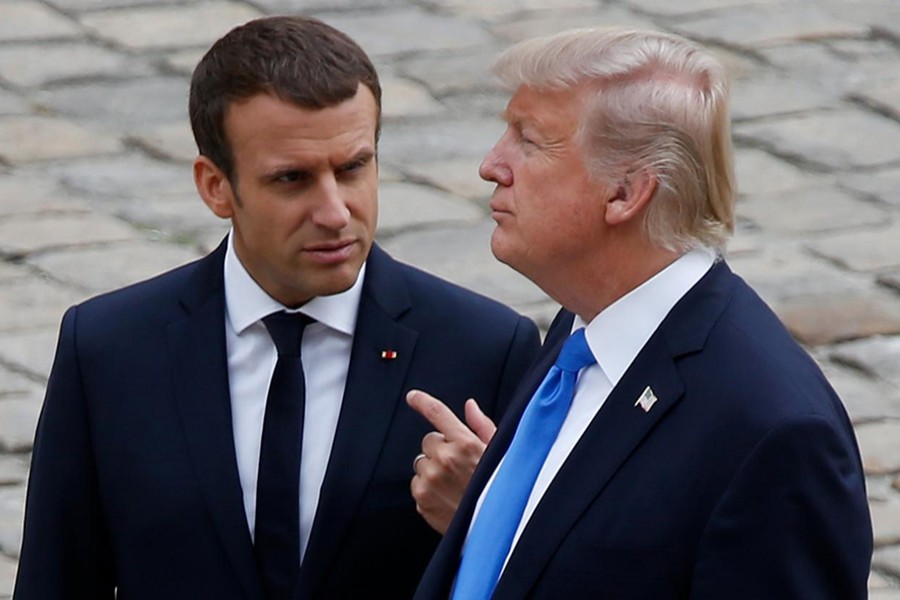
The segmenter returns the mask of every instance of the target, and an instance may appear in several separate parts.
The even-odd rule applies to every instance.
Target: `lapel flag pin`
[[[646,414],[651,408],[657,402],[658,398],[648,385],[633,406],[640,407]]]
[[[381,353],[381,358],[384,360],[393,360],[397,358],[397,352],[393,350],[383,350]]]

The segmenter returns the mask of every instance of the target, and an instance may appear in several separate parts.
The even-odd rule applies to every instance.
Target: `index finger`
[[[449,441],[468,435],[475,435],[443,402],[427,393],[419,390],[412,390],[406,395],[407,403],[427,420],[438,431]]]

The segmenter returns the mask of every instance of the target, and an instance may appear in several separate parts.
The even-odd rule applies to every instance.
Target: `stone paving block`
[[[703,41],[713,41],[727,46],[753,48],[777,45],[795,41],[833,38],[864,37],[869,33],[867,28],[832,16],[812,4],[791,3],[786,5],[782,3],[765,5],[738,7],[717,12],[694,19],[689,19],[672,24],[672,29],[681,34]]]
[[[773,309],[794,336],[802,343],[810,345],[828,344],[848,340],[853,340],[874,335],[900,333],[900,313],[897,309],[898,304],[895,299],[876,293],[847,292],[843,294],[827,297],[811,296],[795,297],[779,301],[773,304]]]
[[[0,598],[5,599],[11,597],[14,586],[17,567],[17,562],[10,558],[0,555]]]
[[[482,117],[495,118],[505,110],[510,98],[510,94],[497,90],[469,91],[442,96],[441,102],[446,109],[448,114],[452,118],[477,118]]]
[[[638,15],[620,6],[608,6],[601,9],[558,12],[542,12],[526,13],[521,16],[503,20],[491,26],[492,32],[508,42],[513,43],[540,36],[549,35],[568,29],[587,27],[621,27],[652,30],[660,29],[654,22],[647,18]]]
[[[445,54],[421,56],[414,55],[400,62],[399,71],[403,76],[422,82],[435,95],[439,97],[455,92],[492,89],[496,87],[496,83],[489,71],[490,66],[502,50],[502,46],[490,46]],[[477,69],[472,67],[478,65]]]
[[[545,11],[564,12],[595,7],[597,2],[590,0],[492,0],[488,2],[481,0],[428,0],[427,4],[437,9],[448,11],[454,14],[470,16],[493,21],[504,20],[518,13],[534,11]]]
[[[0,329],[5,337],[9,331],[28,329],[39,327],[56,327],[65,309],[84,298],[85,294],[66,286],[38,277],[33,277],[24,280],[14,281],[0,287]]]
[[[826,41],[825,45],[835,53],[844,58],[856,61],[861,61],[872,58],[894,58],[896,54],[896,47],[885,39],[838,39]]]
[[[900,292],[900,269],[894,269],[878,276],[876,280],[878,283],[890,289],[895,292]]]
[[[321,11],[348,11],[346,12],[406,7],[410,4],[409,0],[303,0],[302,5],[303,14],[317,13]],[[299,0],[254,0],[254,4],[262,9],[268,14],[292,14],[298,12]],[[331,23],[330,18],[325,18],[325,22]]]
[[[900,578],[900,546],[895,546],[897,545],[884,548],[877,548],[873,556],[872,566],[879,571],[895,579]],[[877,596],[869,596],[874,600]]]
[[[192,196],[202,204],[196,193],[191,167],[183,164],[177,164],[152,158],[141,152],[134,152],[101,159],[80,160],[61,165],[54,165],[53,174],[63,186],[76,192],[87,196],[94,200],[107,200],[115,203],[116,208],[123,204],[122,199],[130,199],[141,198],[148,202],[153,202],[152,198],[164,199],[173,196]]]
[[[872,89],[861,90],[852,96],[853,97],[875,108],[888,114],[893,118],[900,119],[900,79],[888,82]]]
[[[43,387],[31,379],[0,364],[0,401],[12,398],[19,398],[39,396],[42,395]],[[2,478],[0,476],[0,485],[3,485]]]
[[[900,336],[875,336],[870,339],[854,341],[836,346],[831,355],[831,359],[854,366],[887,381],[900,385]]]
[[[59,252],[48,252],[33,257],[27,261],[56,279],[92,293],[113,290],[148,278],[200,257],[198,252],[183,246],[149,241],[136,241],[73,249]]]
[[[395,166],[402,170],[403,165],[414,162],[427,162],[459,158],[480,159],[484,157],[503,133],[505,126],[499,117],[491,118],[479,118],[442,120],[422,123],[401,123],[393,124],[384,130],[379,146],[379,158],[386,166]]]
[[[741,195],[779,195],[799,189],[830,183],[830,178],[822,175],[812,175],[783,160],[773,156],[761,150],[752,148],[740,148],[735,151],[735,171],[738,190]],[[741,210],[744,200],[740,200],[737,205],[738,210]]]
[[[165,56],[162,61],[169,69],[177,73],[190,77],[198,63],[205,53],[206,49],[195,48],[175,51]]]
[[[138,198],[132,202],[125,203],[116,209],[116,215],[136,226],[152,230],[156,235],[178,243],[187,244],[195,241],[194,236],[201,232],[213,229],[227,231],[230,221],[220,219],[212,214],[195,192],[176,194],[163,197],[154,197]]]
[[[13,558],[18,558],[21,541],[21,532],[24,519],[24,513],[26,486],[8,486],[0,487],[0,553]]]
[[[821,88],[833,96],[850,97],[861,90],[873,89],[896,79],[896,57],[876,57],[861,61],[848,58],[834,51],[823,44],[799,43],[756,50],[754,54],[759,54],[769,63],[779,69],[808,81],[813,81]]]
[[[46,213],[59,213],[63,212],[80,213],[88,212],[88,206],[74,195],[61,188],[52,179],[33,177],[19,171],[12,175],[0,175],[0,220],[15,215]],[[45,176],[47,171],[46,167],[40,170]]]
[[[95,77],[131,77],[149,74],[151,69],[149,65],[124,54],[85,42],[55,44],[28,44],[0,47],[0,76],[18,86],[25,87],[41,86],[53,82]]]
[[[185,121],[168,123],[149,128],[143,131],[132,134],[129,139],[154,157],[190,163],[198,156],[198,150],[189,123]]]
[[[863,460],[864,469],[867,475],[880,475],[900,472],[900,420],[886,420],[881,422],[858,425],[855,430]],[[895,524],[900,528],[900,520]],[[899,502],[895,508],[900,508]],[[900,512],[895,515],[900,517]],[[891,514],[895,514],[892,509]]]
[[[818,5],[829,13],[839,18],[857,23],[861,25],[872,27],[884,32],[900,27],[900,7],[896,3],[879,0],[854,0],[849,2],[845,0],[817,0]]]
[[[15,485],[23,483],[27,480],[30,461],[27,455],[17,454],[5,454],[0,456],[0,487]]]
[[[869,574],[868,587],[870,593],[873,591],[879,591],[892,588],[890,582],[884,577],[874,571]]]
[[[34,274],[27,269],[12,263],[0,261],[0,287],[14,281],[18,281],[35,276]]]
[[[477,21],[455,17],[441,16],[426,12],[417,6],[366,13],[335,13],[318,15],[326,22],[349,35],[371,56],[437,51],[451,49],[455,51],[492,43],[492,39]]]
[[[647,12],[666,17],[677,17],[693,13],[709,11],[722,11],[728,9],[750,5],[769,4],[778,4],[777,0],[693,0],[683,3],[672,2],[667,0],[626,0],[626,4]]]
[[[824,188],[820,187],[803,189],[781,194],[763,194],[746,197],[736,206],[738,214],[753,221],[767,231],[786,234],[814,233],[843,230],[847,228],[881,224],[890,216],[885,209],[873,203],[861,200],[846,192],[833,188]]]
[[[463,222],[474,222],[484,217],[484,212],[473,203],[427,186],[404,183],[388,183],[381,186],[379,192],[379,213],[378,230],[379,236],[384,237],[406,229],[413,229],[421,227]]]
[[[62,38],[74,38],[83,34],[76,23],[36,1],[5,0],[0,6],[0,41],[9,41]]]
[[[85,13],[79,20],[88,29],[104,39],[133,50],[196,46],[207,47],[235,26],[264,15],[245,3],[222,1],[201,1],[181,6],[145,6],[136,8]]]
[[[896,143],[900,136],[900,124],[878,115],[854,109],[848,109],[800,115],[761,123],[744,123],[737,126],[734,132],[742,139],[749,140],[771,149],[776,153],[790,156],[826,169],[847,169],[855,167],[875,167],[900,161],[900,144]]]
[[[42,0],[47,4],[67,12],[79,12],[139,6],[148,4],[148,0]],[[149,0],[153,5],[173,5],[183,3],[183,0]]]
[[[900,544],[900,501],[896,502],[872,502],[870,505],[876,547],[882,547]]]
[[[0,89],[0,116],[21,115],[27,114],[30,110],[28,102],[23,98],[4,89]]]
[[[746,280],[766,301],[771,303],[790,298],[809,296],[818,296],[825,297],[856,292],[863,296],[875,290],[868,277],[844,271],[803,251],[796,243],[783,241],[779,242],[770,241],[761,252],[751,255],[729,257],[729,263],[733,271]]]
[[[894,208],[900,208],[900,169],[894,168],[873,172],[842,174],[838,179],[839,183],[844,187],[867,195]]]
[[[406,117],[419,117],[439,114],[444,110],[441,104],[433,98],[425,87],[411,80],[394,77],[389,77],[381,80],[383,92],[382,101],[382,114],[385,119],[398,119]]]
[[[900,589],[893,586],[892,587],[872,590],[869,595],[869,600],[900,600]]]
[[[473,158],[460,158],[439,161],[404,165],[404,170],[415,180],[423,181],[456,195],[485,204],[495,188],[494,184],[484,181],[478,174],[481,159]]]
[[[32,400],[6,399],[0,401],[0,452],[19,452],[30,451],[33,444],[34,434],[41,407],[41,402]]]
[[[884,271],[900,267],[900,223],[892,223],[886,227],[868,229],[855,232],[847,232],[809,242],[808,247],[816,253],[856,271],[863,272]]]
[[[31,376],[45,379],[49,376],[58,337],[58,327],[63,315],[62,311],[57,314],[56,322],[53,327],[15,331],[4,331],[0,339],[0,361],[17,369],[26,372]]]
[[[55,87],[49,91],[40,92],[37,96],[41,103],[53,110],[81,120],[103,123],[104,127],[119,133],[128,134],[139,124],[143,127],[173,122],[188,123],[187,109],[188,105],[189,82],[186,78],[177,76],[139,78],[130,80],[84,83]]]
[[[735,82],[732,91],[731,113],[734,120],[740,121],[833,107],[837,106],[840,100],[839,95],[825,88],[813,81],[791,77],[770,77],[761,78],[744,78]]]
[[[120,150],[121,146],[117,140],[98,131],[88,129],[70,121],[58,118],[30,116],[20,117],[13,116],[0,118],[0,160],[15,164],[61,158],[110,154]]]
[[[517,308],[548,301],[547,296],[531,282],[508,267],[495,260],[490,252],[490,238],[494,225],[492,221],[485,219],[475,225],[450,226],[410,232],[395,236],[383,242],[384,247],[397,258]]]
[[[89,244],[140,239],[140,234],[122,221],[99,214],[63,214],[59,215],[26,215],[0,221],[0,252],[16,255],[26,255],[34,252]]]
[[[890,384],[866,375],[857,370],[827,360],[818,362],[828,380],[840,397],[854,424],[874,421],[886,418],[900,419],[900,386]]]

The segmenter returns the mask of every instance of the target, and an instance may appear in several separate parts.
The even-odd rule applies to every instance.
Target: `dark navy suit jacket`
[[[495,599],[754,599],[864,599],[873,541],[860,458],[848,415],[820,371],[759,297],[721,261],[674,307],[623,376],[550,485],[519,539],[496,589]],[[416,600],[447,598],[477,498],[508,447],[522,410],[569,334],[573,315],[562,312],[549,331],[542,356],[526,380],[478,468],[453,522],[434,556],[416,594]],[[647,413],[634,404],[648,385],[659,399]]]
[[[149,281],[90,300],[66,313],[34,447],[23,542],[15,594],[16,600],[111,599],[117,586],[119,599],[262,599],[244,509],[233,444],[224,328],[223,245],[208,257]],[[297,598],[410,598],[439,538],[417,514],[409,489],[413,460],[430,425],[404,403],[408,389],[422,388],[447,401],[459,415],[466,398],[477,397],[490,414],[500,415],[540,346],[535,325],[501,305],[396,262],[375,246],[369,257],[341,414],[298,587]],[[396,360],[382,360],[381,351],[396,350]]]

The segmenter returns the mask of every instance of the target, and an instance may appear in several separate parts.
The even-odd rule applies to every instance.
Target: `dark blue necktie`
[[[299,519],[299,484],[305,393],[304,376],[300,353],[303,330],[313,319],[300,313],[277,312],[263,319],[278,351],[277,363],[270,383],[266,405],[261,445],[256,495],[255,554],[267,600],[288,599],[292,597],[297,580],[300,562]]]
[[[484,500],[464,546],[464,552],[452,595],[453,600],[487,600],[492,596],[532,489],[549,451],[555,440],[572,403],[575,384],[579,370],[596,362],[587,345],[583,329],[579,329],[567,339],[560,354],[526,408],[502,463]]]

